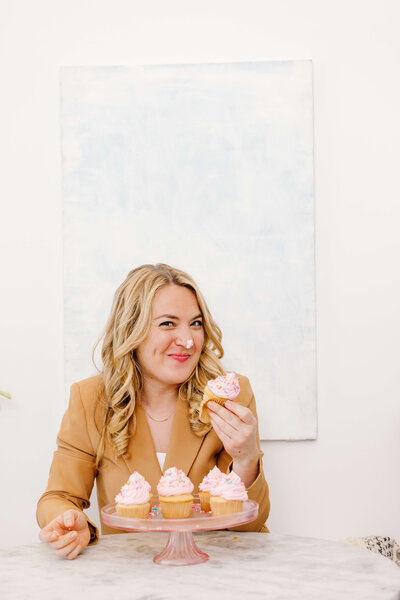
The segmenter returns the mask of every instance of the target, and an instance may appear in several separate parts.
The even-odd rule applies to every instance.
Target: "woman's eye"
[[[160,323],[160,325],[158,326],[162,327],[169,328],[174,326],[174,323],[171,321],[167,321]]]
[[[202,327],[203,325],[202,321],[201,320],[197,320],[191,323],[193,324],[190,325],[197,327]]]

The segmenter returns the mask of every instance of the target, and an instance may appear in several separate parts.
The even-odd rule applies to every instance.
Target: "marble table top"
[[[191,600],[265,598],[269,600],[328,600],[335,599],[364,600],[400,600],[400,568],[391,560],[364,549],[332,541],[272,534],[219,531],[195,533],[194,537],[197,547],[211,555],[208,562],[192,566],[169,567],[154,564],[152,558],[164,548],[167,540],[167,533],[132,533],[103,536],[97,545],[89,547],[76,560],[70,561],[57,558],[49,546],[40,542],[33,544],[0,550],[0,599],[5,600],[83,600],[165,600],[185,597]]]

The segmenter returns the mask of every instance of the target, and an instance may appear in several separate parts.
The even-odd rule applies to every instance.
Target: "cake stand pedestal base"
[[[156,564],[171,566],[179,566],[199,564],[209,560],[209,555],[201,551],[194,542],[193,536],[191,531],[171,531],[166,546],[163,551],[154,557],[153,560]]]

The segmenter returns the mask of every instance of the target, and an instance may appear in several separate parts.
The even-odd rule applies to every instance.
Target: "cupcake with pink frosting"
[[[224,405],[227,400],[235,400],[239,394],[240,388],[238,377],[235,372],[229,372],[224,376],[220,376],[212,380],[208,381],[203,393],[203,398],[200,405],[200,420],[204,423],[210,423],[210,417],[207,408],[207,403],[211,400],[219,404]]]
[[[137,472],[131,474],[127,483],[123,485],[120,491],[115,498],[117,515],[132,518],[145,518],[147,517],[151,507],[151,499],[152,497],[150,484],[146,481],[142,475]]]
[[[161,478],[157,486],[161,511],[164,518],[186,518],[190,516],[194,498],[192,492],[194,488],[193,484],[183,471],[174,467],[170,467]]]
[[[212,492],[210,498],[210,504],[213,516],[220,516],[239,512],[242,510],[243,502],[249,498],[244,484],[238,475],[232,471],[232,472],[226,475],[222,473],[222,477]]]
[[[216,465],[203,479],[199,486],[199,497],[200,501],[201,509],[207,512],[211,510],[210,505],[210,496],[215,490],[220,480],[225,476]]]

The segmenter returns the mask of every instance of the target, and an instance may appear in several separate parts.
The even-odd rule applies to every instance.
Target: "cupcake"
[[[210,423],[210,417],[207,408],[207,403],[211,400],[223,405],[227,399],[232,400],[236,399],[240,391],[240,387],[237,375],[235,372],[229,372],[224,376],[220,376],[208,382],[203,394],[203,398],[200,407],[200,420],[206,424]]]
[[[185,518],[190,517],[192,505],[194,499],[192,493],[194,486],[190,479],[185,475],[183,471],[174,467],[170,467],[161,478],[157,486],[157,490],[159,495],[160,506],[163,517],[168,518]]]
[[[216,465],[203,479],[199,486],[199,495],[201,510],[206,511],[206,512],[210,511],[210,496],[213,492],[221,479],[223,478],[223,474]]]
[[[226,515],[242,511],[243,502],[249,498],[244,484],[238,475],[233,472],[230,473],[222,476],[222,477],[213,491],[210,497],[210,504],[213,516],[219,516]]]
[[[128,482],[122,486],[121,490],[115,498],[117,515],[124,517],[135,518],[145,518],[147,517],[151,507],[151,485],[137,472],[133,472],[129,478]]]

